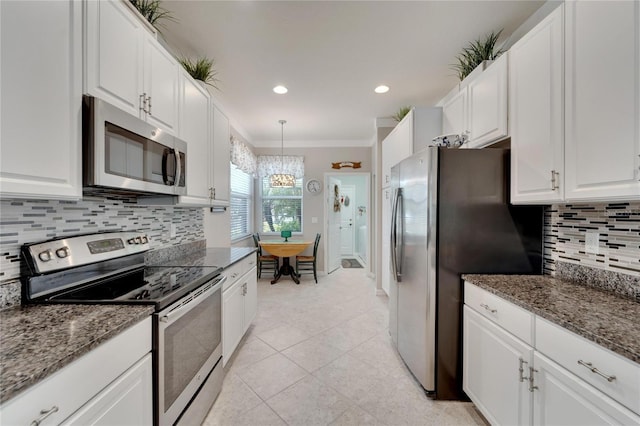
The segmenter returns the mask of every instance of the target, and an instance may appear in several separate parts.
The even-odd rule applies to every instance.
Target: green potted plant
[[[412,107],[410,106],[402,106],[392,117],[395,121],[399,122],[411,111]]]
[[[200,81],[213,87],[218,89],[215,83],[219,81],[216,77],[217,72],[214,68],[214,60],[204,57],[194,60],[187,58],[182,58],[178,60],[184,68],[195,80]]]
[[[164,27],[163,20],[176,21],[176,19],[172,16],[171,12],[160,5],[160,0],[129,0],[130,2],[147,21],[161,34],[161,28]]]
[[[469,43],[456,57],[457,63],[451,65],[451,69],[455,71],[460,81],[464,80],[467,76],[479,66],[484,63],[486,68],[487,61],[493,61],[504,52],[502,49],[495,50],[495,45],[502,31],[502,29],[496,33],[492,32],[483,39],[478,39]]]

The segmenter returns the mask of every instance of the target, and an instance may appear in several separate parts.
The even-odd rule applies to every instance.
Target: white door
[[[355,204],[356,193],[354,185],[343,185],[341,189],[341,234],[340,238],[341,246],[340,252],[342,256],[354,256],[355,231],[354,221],[355,219]]]
[[[341,213],[342,205],[339,201],[341,181],[334,177],[328,177],[328,185],[326,189],[327,199],[326,197],[328,217],[327,219],[328,229],[327,260],[328,274],[339,268],[341,264],[341,257],[340,253],[341,241],[341,232],[340,228],[341,224]]]

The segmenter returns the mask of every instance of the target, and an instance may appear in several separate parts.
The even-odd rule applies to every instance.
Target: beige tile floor
[[[227,366],[222,390],[203,425],[485,425],[470,403],[433,401],[426,396],[391,345],[388,333],[388,312],[386,296],[376,296],[373,281],[366,277],[365,269],[340,269],[330,275],[320,277],[316,285],[311,276],[303,276],[300,285],[296,285],[286,276],[273,287],[266,278],[258,281],[258,311],[255,319]]]

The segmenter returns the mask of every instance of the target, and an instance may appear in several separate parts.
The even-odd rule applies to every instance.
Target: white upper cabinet
[[[0,89],[2,96],[0,143],[0,196],[10,198],[79,199],[82,193],[81,166],[82,47],[82,3],[71,1],[37,2],[0,1],[1,77]]]
[[[565,67],[566,71],[565,148],[565,197],[567,201],[604,199],[609,200],[639,199],[640,195],[640,123],[640,2],[635,1],[599,2],[566,2],[566,44]]]
[[[381,161],[382,167],[382,188],[388,187],[391,183],[391,168],[404,159],[410,156],[413,152],[413,129],[414,115],[412,109],[382,142],[382,157]]]
[[[173,57],[153,38],[145,33],[145,39],[144,52],[145,56],[144,67],[144,91],[147,95],[146,116],[147,121],[156,126],[177,133],[179,72],[181,67]]]
[[[508,53],[505,53],[474,79],[470,82],[466,89],[468,93],[468,112],[469,148],[480,148],[486,146],[492,142],[500,140],[508,135],[507,120],[507,85],[508,63]]]
[[[209,95],[207,91],[190,77],[184,70],[180,78],[180,138],[187,142],[188,148],[186,173],[187,177],[187,195],[179,197],[179,203],[183,205],[191,204],[204,206],[209,204],[209,190],[211,186],[209,180],[210,154]]]
[[[468,112],[467,91],[465,87],[443,104],[443,134],[468,134]]]
[[[179,66],[177,62],[154,38],[126,5],[119,1],[90,1],[85,3],[86,9],[86,92],[101,98],[122,109],[172,133],[177,134],[178,110],[178,86]]]
[[[228,205],[230,198],[230,132],[229,119],[219,110],[217,106],[213,105],[212,109],[213,127],[212,131],[213,135],[212,145],[213,144],[211,163],[212,167],[211,205]]]
[[[563,79],[563,38],[564,6],[561,5],[513,46],[509,52],[509,132],[511,136],[511,200],[514,204],[523,203],[558,202],[563,200],[564,186],[561,181],[564,177],[564,132],[563,109],[564,90]]]

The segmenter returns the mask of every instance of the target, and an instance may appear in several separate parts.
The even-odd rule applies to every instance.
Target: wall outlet
[[[595,232],[586,232],[585,241],[585,252],[589,254],[599,254],[599,233]]]
[[[170,238],[175,238],[176,236],[176,225],[172,223],[170,225]]]
[[[313,224],[317,224],[318,222],[318,217],[313,217],[312,216],[311,221]]]

